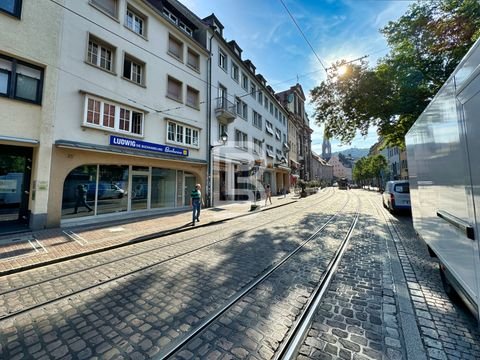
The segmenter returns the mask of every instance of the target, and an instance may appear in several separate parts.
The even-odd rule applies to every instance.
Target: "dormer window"
[[[178,22],[178,18],[167,9],[165,7],[163,10],[163,14],[171,21],[175,24],[179,23]]]

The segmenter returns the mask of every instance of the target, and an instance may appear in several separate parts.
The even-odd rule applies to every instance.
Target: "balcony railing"
[[[217,104],[215,110],[215,114],[218,120],[222,122],[227,124],[232,122],[235,120],[236,116],[236,105],[225,98],[220,97],[218,98],[217,99]]]

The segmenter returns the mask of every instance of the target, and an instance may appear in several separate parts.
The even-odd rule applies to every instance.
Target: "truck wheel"
[[[444,266],[440,263],[439,264],[440,275],[443,287],[445,291],[445,292],[452,301],[457,302],[458,302],[460,298],[458,294],[448,279],[447,275],[446,274],[446,270]]]

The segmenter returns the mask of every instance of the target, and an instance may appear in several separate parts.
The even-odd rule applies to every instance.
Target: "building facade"
[[[329,185],[333,183],[333,166],[326,161],[319,155],[312,151],[311,155],[312,157],[311,162],[311,166],[312,180],[314,180],[323,183],[321,184]]]
[[[399,147],[388,147],[387,150],[387,154],[388,154],[387,158],[389,170],[389,175],[390,179],[388,180],[397,180],[401,179],[401,173],[400,152],[401,152]]]
[[[277,97],[286,109],[288,113],[289,125],[289,136],[290,160],[289,166],[293,175],[293,180],[299,178],[307,181],[312,180],[311,167],[311,135],[313,132],[309,125],[309,120],[305,108],[305,103],[306,99],[301,84],[297,84],[284,91],[277,93]]]
[[[269,185],[273,193],[281,193],[289,187],[289,169],[287,165],[287,139],[288,133],[286,112],[276,98],[273,89],[267,85],[266,79],[258,73],[252,61],[242,58],[242,49],[234,40],[227,42],[223,36],[223,26],[213,13],[202,21],[208,25],[208,48],[211,54],[209,66],[212,106],[210,121],[211,125],[211,154],[210,185],[213,204],[223,201],[240,200],[252,200],[256,190],[262,192],[264,186]],[[222,135],[227,135],[228,140],[224,145],[221,140]]]
[[[49,196],[51,190],[50,177],[55,105],[57,90],[56,85],[59,72],[58,46],[60,39],[60,30],[63,20],[63,9],[51,1],[17,1],[0,1],[0,80],[0,106],[1,110],[0,123],[0,230],[13,231],[28,227],[36,228],[43,227],[47,220]]]
[[[64,225],[104,221],[188,209],[190,189],[199,182],[209,205],[222,201],[250,199],[267,184],[274,193],[284,193],[290,185],[290,165],[295,162],[300,176],[310,178],[310,130],[304,108],[305,97],[299,84],[291,88],[286,96],[278,97],[250,60],[242,58],[242,48],[234,41],[226,41],[223,36],[223,26],[214,15],[201,19],[176,0],[66,0],[62,2],[14,0],[0,3],[0,105],[2,109],[0,137],[0,205],[2,209],[1,225],[36,229]],[[289,128],[293,122],[294,140],[289,136]]]
[[[350,181],[352,181],[352,168],[348,167],[347,167],[340,161],[339,156],[335,154],[336,155],[332,155],[328,163],[333,166],[333,176],[338,179],[344,177],[348,179]]]
[[[0,101],[4,115],[1,120],[2,172],[1,184],[10,194],[1,200],[12,209],[6,221],[24,222],[34,229],[76,222],[84,222],[185,208],[188,204],[189,188],[197,182],[205,184],[208,151],[207,138],[206,74],[208,53],[204,42],[206,31],[204,24],[182,8],[166,1],[85,0],[81,1],[66,0],[62,5],[47,1],[14,1],[0,4],[3,30],[0,42],[2,94]],[[11,194],[16,191],[19,195],[14,198]],[[6,126],[15,122],[17,126]]]

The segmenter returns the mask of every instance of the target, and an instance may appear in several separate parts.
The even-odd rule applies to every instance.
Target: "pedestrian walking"
[[[196,184],[194,189],[192,190],[191,195],[191,199],[190,204],[192,207],[192,226],[196,225],[195,224],[195,221],[200,222],[199,218],[200,214],[201,205],[205,205],[203,203],[201,191],[201,186],[200,184]]]
[[[94,210],[88,205],[86,201],[87,199],[87,190],[86,190],[84,185],[80,184],[77,186],[76,193],[76,200],[74,212],[75,214],[78,213],[78,208],[82,206],[87,208],[89,213],[90,212]]]
[[[268,199],[270,202],[270,204],[272,204],[271,195],[271,190],[270,185],[267,185],[265,189],[265,207],[267,204]]]

